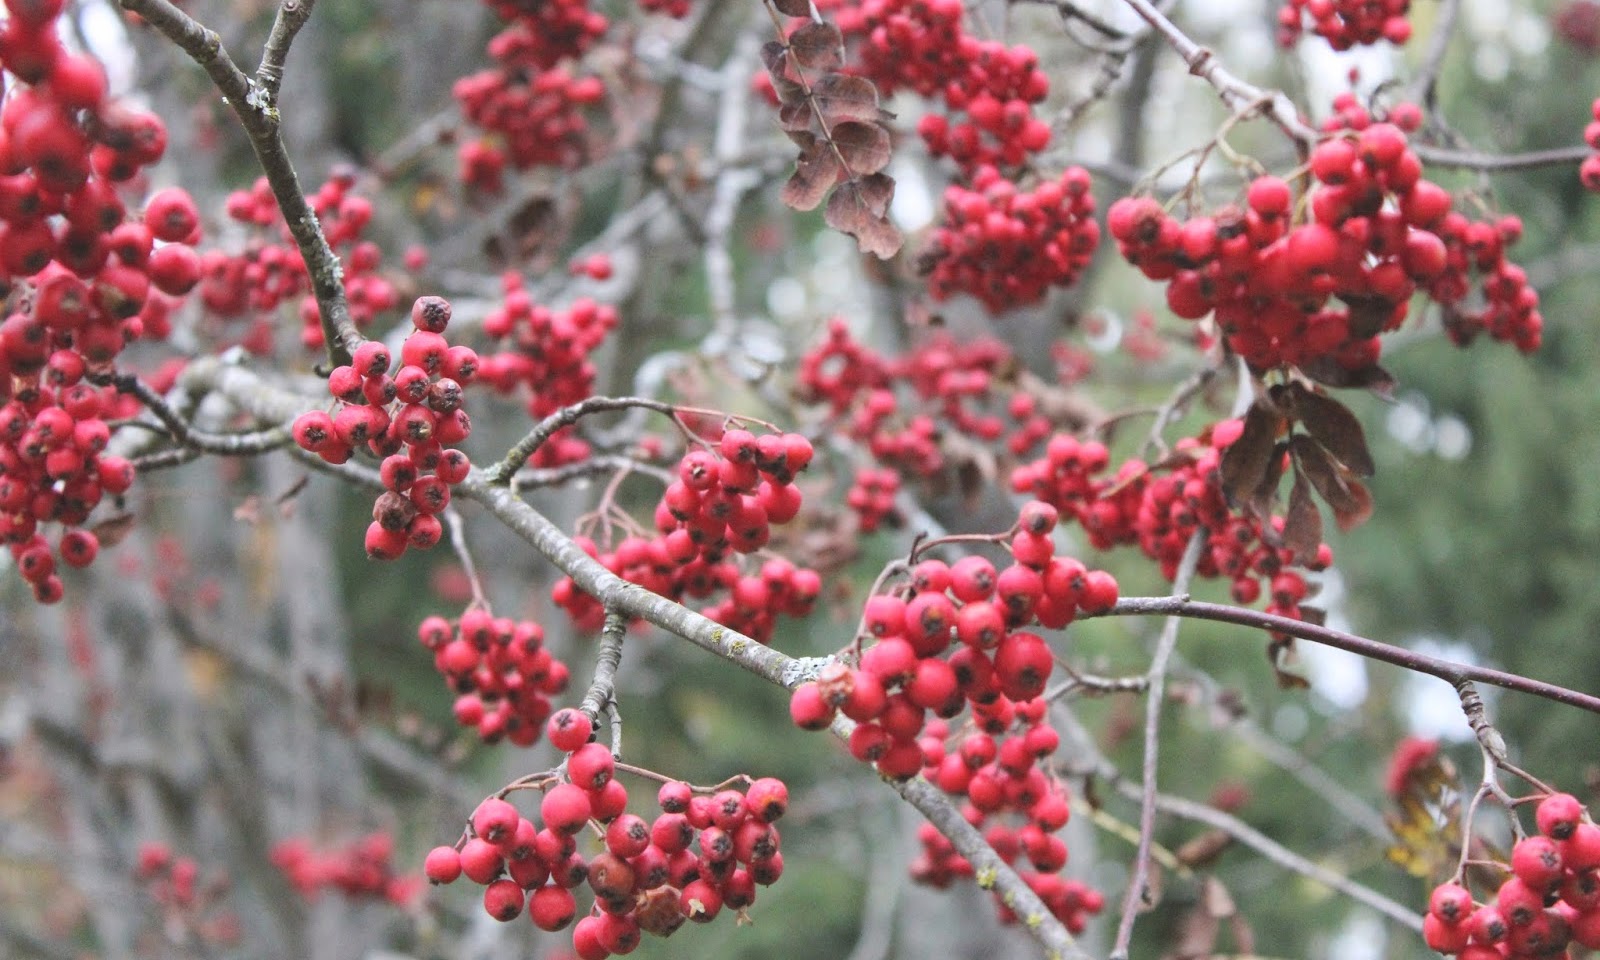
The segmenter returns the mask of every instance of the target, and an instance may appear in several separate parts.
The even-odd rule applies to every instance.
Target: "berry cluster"
[[[109,377],[124,346],[133,339],[165,337],[172,300],[194,286],[199,222],[193,202],[182,189],[161,190],[149,198],[142,215],[130,218],[117,189],[162,157],[167,132],[159,118],[108,98],[105,73],[89,55],[67,52],[58,34],[59,0],[11,0],[0,34],[0,66],[20,83],[8,91],[0,118],[0,290],[13,298],[11,311],[0,324],[0,541],[5,543],[39,602],[57,602],[64,592],[55,561],[82,567],[93,561],[99,545],[94,533],[68,528],[53,549],[39,528],[49,522],[73,528],[82,526],[105,493],[122,494],[134,479],[130,462],[104,453],[111,437],[108,422],[137,414],[138,403],[95,385]]]
[[[970,188],[952,184],[944,193],[946,219],[936,232],[925,259],[932,296],[941,301],[961,292],[973,296],[994,313],[1039,302],[1051,286],[1069,286],[1088,264],[1099,242],[1099,228],[1093,217],[1095,207],[1087,171],[1071,166],[1056,180],[1044,180],[1028,193],[987,165],[976,172]]]
[[[511,348],[482,357],[477,380],[506,395],[523,386],[527,387],[527,412],[536,421],[592,395],[597,372],[589,358],[618,324],[616,308],[585,298],[576,299],[567,309],[558,311],[533,303],[519,274],[507,273],[502,279],[505,302],[488,313],[484,320],[484,332],[494,339],[506,341]],[[552,467],[587,459],[591,447],[570,427],[564,427],[543,444],[529,461],[534,467]]]
[[[1313,32],[1326,40],[1334,50],[1344,51],[1359,45],[1372,45],[1384,39],[1395,45],[1403,45],[1411,38],[1412,26],[1407,18],[1411,0],[1285,0],[1277,14],[1279,43],[1285,47],[1292,46],[1301,36],[1307,16],[1311,20]]]
[[[784,871],[778,829],[773,825],[787,809],[788,794],[783,782],[769,778],[751,781],[747,790],[698,791],[683,782],[666,781],[657,794],[661,812],[652,822],[626,811],[630,792],[615,776],[617,765],[605,746],[588,742],[593,724],[580,710],[564,709],[549,719],[550,742],[568,753],[565,779],[544,781],[538,824],[501,797],[486,799],[472,815],[469,836],[455,846],[438,846],[427,855],[424,874],[435,883],[451,883],[462,875],[484,887],[483,904],[488,915],[508,923],[526,910],[535,926],[551,932],[567,928],[579,914],[575,890],[586,882],[594,896],[593,905],[573,928],[573,947],[583,960],[597,960],[634,951],[645,933],[667,938],[687,921],[711,923],[726,908],[741,915],[756,899],[757,886],[774,884]],[[578,837],[591,824],[603,837],[603,849],[587,857],[579,852]]]
[[[1160,475],[1139,460],[1126,461],[1112,476],[1101,476],[1110,462],[1105,446],[1095,441],[1081,443],[1069,435],[1057,435],[1048,442],[1044,457],[1014,469],[1011,479],[1013,490],[1051,504],[1077,519],[1096,549],[1136,543],[1147,557],[1158,562],[1166,579],[1173,579],[1185,548],[1199,526],[1207,527],[1209,535],[1195,571],[1199,577],[1230,577],[1235,602],[1256,603],[1265,587],[1269,595],[1268,612],[1299,619],[1299,603],[1309,592],[1304,576],[1287,568],[1293,563],[1293,552],[1277,545],[1276,527],[1269,533],[1255,515],[1231,513],[1221,489],[1218,469],[1223,450],[1240,434],[1240,421],[1229,420],[1210,428],[1199,437],[1180,440]],[[1310,569],[1321,570],[1332,562],[1331,550],[1323,543]]]
[[[589,9],[585,0],[552,0],[548,2],[492,1],[490,5],[509,25],[489,41],[487,51],[495,66],[457,80],[452,91],[466,118],[494,138],[467,142],[460,150],[460,177],[465,184],[490,192],[498,192],[506,161],[520,171],[535,166],[574,167],[587,157],[585,108],[605,97],[605,86],[598,76],[576,76],[561,62],[582,56],[610,26],[604,15]]]
[[[228,196],[225,209],[231,220],[255,229],[255,235],[240,253],[209,251],[200,258],[199,298],[209,312],[221,318],[255,317],[255,325],[245,345],[256,352],[270,351],[273,323],[267,315],[286,302],[297,303],[302,323],[300,341],[307,349],[320,350],[324,345],[320,309],[311,291],[308,270],[267,181],[261,177],[250,189],[235,191]],[[376,316],[398,306],[400,297],[393,284],[379,273],[383,253],[375,243],[362,239],[372,219],[372,204],[352,191],[357,179],[353,169],[337,171],[306,199],[316,214],[329,245],[339,257],[350,317],[359,329],[367,327]]]
[[[962,815],[975,827],[985,831],[985,839],[1003,861],[1015,867],[1021,857],[1031,869],[1021,870],[1019,874],[1071,933],[1082,933],[1089,917],[1103,910],[1104,896],[1083,883],[1058,876],[1069,858],[1065,842],[1057,835],[1071,815],[1067,789],[1039,767],[1037,762],[1051,755],[1059,744],[1059,734],[1046,722],[1047,704],[1038,698],[1014,704],[1016,730],[1004,714],[979,716],[979,724],[952,744],[948,725],[940,719],[927,724],[919,741],[924,757],[924,776],[948,794],[967,798]],[[918,828],[923,852],[909,865],[913,881],[944,889],[957,877],[972,878],[973,867],[931,823]],[[998,915],[1007,925],[1017,921],[1016,913],[997,900]]]
[[[318,851],[306,838],[290,838],[276,843],[270,853],[270,859],[301,895],[310,900],[324,889],[333,888],[349,898],[383,900],[402,907],[414,904],[422,892],[421,877],[395,873],[393,861],[393,839],[389,833],[378,830],[349,844],[326,852]]]
[[[1586,158],[1580,166],[1579,175],[1583,187],[1590,192],[1600,192],[1600,97],[1591,103],[1591,121],[1585,126],[1584,139],[1589,148],[1598,151]]]
[[[895,503],[900,487],[900,477],[894,470],[885,468],[864,468],[857,471],[852,485],[847,492],[845,500],[847,506],[856,514],[858,529],[863,533],[874,533],[886,522],[893,526],[898,526],[901,520]]]
[[[732,555],[753,553],[767,544],[772,524],[786,524],[798,513],[802,498],[794,477],[808,465],[814,453],[810,442],[798,434],[767,434],[758,437],[745,429],[725,429],[717,443],[688,451],[679,461],[675,478],[664,491],[655,511],[656,537],[629,536],[603,554],[591,539],[579,538],[580,545],[616,575],[677,602],[707,596],[726,588],[727,598],[704,609],[705,616],[763,642],[770,637],[779,614],[806,617],[821,591],[819,575],[779,559],[768,560],[756,574],[742,574]],[[553,598],[583,630],[598,630],[604,618],[604,607],[565,577],[554,586]]]
[[[1294,225],[1292,188],[1282,179],[1266,175],[1250,183],[1244,208],[1228,206],[1210,215],[1181,220],[1168,216],[1152,197],[1120,199],[1109,211],[1108,226],[1124,256],[1149,278],[1167,282],[1167,304],[1178,316],[1195,321],[1213,314],[1230,347],[1258,371],[1292,364],[1337,385],[1374,366],[1382,349],[1377,335],[1396,328],[1406,318],[1411,295],[1420,289],[1445,307],[1460,340],[1482,329],[1527,351],[1537,346],[1542,326],[1537,297],[1522,271],[1504,258],[1505,248],[1520,235],[1520,223],[1509,217],[1497,224],[1474,223],[1451,211],[1452,198],[1446,190],[1422,178],[1421,164],[1398,125],[1374,122],[1359,130],[1332,136],[1312,152],[1309,169],[1320,184],[1309,197],[1311,222]],[[1463,310],[1473,272],[1480,276],[1487,304],[1475,313]]]
[[[947,466],[940,436],[952,432],[986,444],[1005,435],[1005,420],[989,408],[999,407],[1003,372],[1015,365],[1011,350],[997,340],[983,339],[960,343],[942,331],[923,340],[901,358],[888,359],[855,339],[842,319],[830,321],[826,338],[801,357],[796,394],[805,403],[826,403],[835,416],[850,415],[843,428],[849,437],[864,442],[875,459],[916,477],[929,478]],[[908,387],[922,413],[900,418],[896,387]]]
[[[544,644],[544,630],[535,622],[492,617],[488,612],[476,608],[465,611],[454,626],[442,616],[424,618],[417,632],[422,645],[434,653],[434,664],[456,696],[453,711],[459,725],[475,728],[484,743],[495,743],[503,738],[518,746],[533,746],[552,710],[549,698],[565,692],[570,674],[566,664],[554,658]]]
[[[298,416],[292,429],[296,444],[333,464],[346,462],[363,445],[382,460],[381,475],[387,490],[376,499],[364,544],[371,559],[398,559],[408,546],[424,549],[436,545],[443,533],[438,516],[450,503],[450,486],[466,479],[471,467],[465,454],[446,445],[458,443],[470,434],[471,422],[462,406],[463,387],[476,377],[478,355],[467,346],[450,346],[443,335],[452,314],[448,301],[430,295],[414,301],[411,316],[415,330],[402,346],[400,369],[390,377],[391,356],[380,341],[365,341],[355,352],[352,364],[335,368],[329,375],[329,390],[341,405],[335,415],[317,409]]]
[[[219,875],[202,882],[199,866],[192,858],[175,856],[166,845],[148,841],[139,847],[135,876],[143,892],[163,913],[163,927],[169,936],[176,929],[186,930],[210,947],[228,947],[237,945],[242,933],[237,915],[219,904],[230,886],[226,875]]]
[[[1429,948],[1467,960],[1518,960],[1565,955],[1570,944],[1600,950],[1600,828],[1591,822],[1582,804],[1570,794],[1551,794],[1540,802],[1535,815],[1540,834],[1517,840],[1510,857],[1508,878],[1499,886],[1492,901],[1476,905],[1469,889],[1457,881],[1443,884],[1433,890],[1422,930]]]
[[[934,156],[950,156],[968,176],[986,164],[1017,168],[1050,143],[1050,125],[1034,115],[1034,106],[1049,94],[1049,79],[1038,67],[1038,55],[1026,45],[1008,47],[998,41],[980,40],[965,30],[960,0],[870,0],[857,4],[834,0],[817,5],[824,10],[836,9],[837,25],[846,37],[855,40],[860,71],[887,97],[899,89],[910,89],[925,97],[941,97],[950,115],[926,114],[917,130]]]
[[[848,742],[852,755],[887,777],[904,780],[921,772],[947,792],[968,798],[968,820],[979,826],[1008,813],[1031,819],[1019,833],[997,823],[991,830],[997,852],[1013,861],[1022,852],[1042,875],[1056,874],[1066,862],[1066,848],[1054,834],[1067,821],[1067,795],[1036,762],[1054,752],[1060,739],[1044,720],[1048,703],[1041,698],[1055,662],[1046,640],[1026,627],[1063,628],[1081,611],[1102,612],[1115,604],[1119,590],[1113,577],[1055,553],[1056,508],[1036,500],[1024,505],[1008,544],[1013,562],[1000,571],[984,557],[968,556],[952,565],[929,559],[915,565],[903,590],[871,596],[864,607],[862,630],[876,641],[861,652],[855,668],[836,660],[793,691],[790,718],[803,729],[826,729],[839,713],[855,723]],[[937,841],[928,841],[913,876],[940,886],[971,868]],[[1066,923],[1080,922],[1099,904],[1068,893],[1059,880],[1029,879]],[[947,720],[971,707],[974,729],[950,750]]]

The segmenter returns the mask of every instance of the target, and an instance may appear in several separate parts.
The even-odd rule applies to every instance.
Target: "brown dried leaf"
[[[1393,401],[1397,382],[1389,372],[1376,364],[1354,370],[1348,370],[1330,359],[1320,359],[1302,367],[1301,371],[1314,381],[1333,388],[1364,388],[1385,401]]]
[[[811,92],[825,122],[830,128],[839,123],[850,120],[873,122],[884,119],[890,115],[880,109],[877,92],[872,83],[864,78],[835,73],[830,73],[818,78],[812,85]]]
[[[903,235],[886,219],[887,203],[883,199],[882,186],[875,184],[869,186],[862,182],[849,182],[839,186],[830,198],[825,209],[825,221],[830,227],[855,237],[862,252],[874,254],[881,259],[889,259],[897,253],[903,244]],[[892,180],[880,174],[874,174],[889,183],[888,196],[892,198]]]
[[[1298,618],[1302,621],[1317,626],[1325,626],[1328,612],[1320,607],[1303,604],[1297,604]]]
[[[1241,435],[1225,450],[1220,463],[1221,486],[1230,504],[1239,505],[1252,498],[1268,470],[1269,463],[1274,451],[1276,437],[1283,420],[1276,412],[1257,400],[1246,414]]]
[[[1221,923],[1203,908],[1197,906],[1186,911],[1179,917],[1171,950],[1164,955],[1164,960],[1197,960],[1214,954]]]
[[[1277,493],[1286,463],[1285,453],[1288,448],[1287,441],[1280,441],[1275,444],[1267,462],[1266,470],[1257,487],[1243,505],[1262,523],[1264,539],[1273,527],[1271,520],[1276,506]],[[1271,538],[1277,540],[1275,532]]]
[[[783,43],[774,40],[764,44],[761,50],[762,58],[780,103],[785,106],[805,105],[805,89],[791,73],[788,49]]]
[[[781,198],[785,205],[795,210],[808,211],[816,208],[834,185],[846,174],[834,151],[825,140],[812,137],[812,142],[803,149],[793,173],[782,189]]]
[[[133,513],[121,513],[97,522],[90,529],[104,549],[119,545],[133,529],[136,518]]]
[[[1294,638],[1286,636],[1274,636],[1267,648],[1268,656],[1280,688],[1302,690],[1310,688],[1310,683],[1306,678],[1287,669],[1285,665],[1293,660]]]
[[[1336,521],[1341,530],[1349,530],[1365,521],[1371,515],[1372,503],[1370,492],[1341,465],[1334,460],[1332,454],[1306,435],[1297,435],[1291,439],[1291,449],[1298,467],[1310,481],[1318,494],[1334,512]]]
[[[1298,417],[1312,437],[1325,448],[1347,469],[1357,476],[1368,477],[1373,475],[1375,468],[1360,422],[1348,408],[1334,398],[1306,389],[1298,384],[1293,387],[1293,404]]]
[[[843,38],[838,28],[831,23],[813,21],[802,26],[789,36],[789,47],[794,60],[800,67],[810,70],[833,70],[843,64]]]
[[[1224,919],[1236,915],[1237,907],[1233,897],[1224,885],[1213,876],[1208,876],[1202,881],[1201,901],[1206,911],[1215,918]]]
[[[1232,842],[1231,835],[1219,829],[1213,829],[1205,832],[1176,849],[1174,854],[1178,861],[1193,869],[1201,869],[1211,865]]]
[[[834,126],[830,134],[849,171],[858,177],[877,173],[887,166],[891,157],[891,139],[888,131],[879,125],[853,121],[844,121]],[[877,197],[867,197],[870,206],[877,208],[878,204],[872,202]],[[889,197],[892,197],[892,182]]]
[[[809,103],[802,94],[799,99],[784,103],[779,109],[778,118],[781,126],[793,139],[796,132],[810,133],[815,117]]]
[[[1302,473],[1296,469],[1289,499],[1282,537],[1283,544],[1292,551],[1297,562],[1303,562],[1314,559],[1322,540],[1322,521],[1319,509],[1313,499],[1310,485]]]
[[[1348,306],[1348,327],[1351,339],[1365,339],[1375,336],[1384,331],[1393,315],[1395,303],[1385,298],[1375,296],[1369,297],[1341,296]]]
[[[812,14],[810,0],[773,0],[773,5],[780,12],[791,17],[810,18]]]

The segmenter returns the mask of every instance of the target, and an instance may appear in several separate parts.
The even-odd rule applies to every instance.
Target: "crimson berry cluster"
[[[393,862],[393,838],[387,831],[377,831],[344,846],[320,852],[306,838],[288,838],[274,845],[269,858],[302,896],[310,900],[326,889],[333,889],[350,898],[383,900],[399,906],[410,906],[421,895],[422,881],[417,875],[396,874]]]
[[[1557,793],[1545,797],[1536,808],[1538,834],[1517,840],[1509,860],[1509,876],[1499,885],[1492,900],[1477,905],[1470,890],[1459,882],[1444,883],[1433,890],[1422,932],[1430,948],[1466,960],[1531,960],[1538,957],[1565,956],[1570,944],[1600,950],[1600,832],[1579,800],[1569,794]]]
[[[516,0],[486,0],[508,24],[488,42],[487,51],[496,65],[456,81],[452,92],[468,121],[491,136],[464,143],[459,152],[461,182],[486,192],[499,192],[507,160],[518,171],[537,166],[570,168],[582,163],[589,153],[583,108],[598,103],[605,95],[605,85],[598,75],[576,76],[564,62],[579,59],[610,26],[605,16],[589,8],[585,0],[550,0],[546,2],[520,2]]]
[[[684,453],[655,510],[656,537],[628,536],[604,554],[588,537],[576,541],[616,575],[676,602],[707,597],[726,589],[727,597],[701,611],[708,617],[764,643],[770,638],[779,614],[806,617],[820,593],[821,579],[815,572],[776,558],[765,562],[757,573],[741,573],[735,555],[755,553],[767,544],[773,524],[787,524],[798,512],[803,498],[794,480],[814,456],[811,443],[799,434],[754,434],[742,428],[725,429],[715,445],[708,443]],[[582,630],[598,630],[605,611],[599,601],[581,591],[568,577],[555,584],[552,596]]]
[[[138,850],[135,877],[140,883],[142,893],[151,899],[167,918],[178,922],[166,924],[169,933],[175,925],[187,929],[209,947],[229,947],[237,945],[243,935],[237,914],[219,904],[230,886],[225,872],[203,880],[198,862],[189,857],[175,856],[166,844],[146,841]]]
[[[245,347],[256,353],[270,352],[275,324],[270,316],[283,302],[296,303],[301,321],[300,341],[306,349],[321,350],[325,344],[319,305],[312,294],[308,270],[266,179],[261,177],[250,189],[231,192],[224,206],[229,219],[255,229],[252,238],[239,253],[208,250],[200,260],[200,299],[208,311],[221,318],[254,317],[256,322],[245,338]],[[331,249],[339,256],[349,315],[359,330],[368,327],[375,317],[395,308],[400,302],[397,288],[379,272],[383,253],[376,243],[363,239],[374,212],[370,201],[354,192],[357,176],[352,168],[339,169],[306,200],[316,215]]]
[[[1233,598],[1240,603],[1255,603],[1267,586],[1270,612],[1299,619],[1299,604],[1308,594],[1306,579],[1293,569],[1293,551],[1276,545],[1276,526],[1269,532],[1254,514],[1230,512],[1221,488],[1218,469],[1223,450],[1241,434],[1241,421],[1230,419],[1207,429],[1200,437],[1180,440],[1159,474],[1140,460],[1127,460],[1111,476],[1103,476],[1110,462],[1106,447],[1097,441],[1083,442],[1063,433],[1051,439],[1042,458],[1015,468],[1011,478],[1013,490],[1051,504],[1080,523],[1094,548],[1101,549],[1136,543],[1146,556],[1159,563],[1164,577],[1172,580],[1187,544],[1201,525],[1209,532],[1195,572],[1199,577],[1231,577]],[[1332,551],[1322,543],[1309,567],[1316,571],[1332,563]]]
[[[836,660],[793,691],[790,718],[803,729],[827,729],[839,713],[855,724],[848,743],[852,755],[887,777],[904,780],[923,772],[946,792],[967,797],[967,819],[980,827],[1008,813],[1032,819],[1016,836],[1003,823],[991,826],[998,852],[1012,860],[1022,852],[1040,874],[1028,879],[1064,921],[1080,923],[1093,901],[1070,895],[1060,881],[1049,879],[1066,864],[1066,848],[1054,834],[1067,820],[1066,793],[1036,761],[1055,752],[1060,737],[1045,721],[1048,704],[1042,697],[1055,660],[1046,640],[1024,627],[1064,628],[1081,612],[1100,613],[1115,605],[1119,588],[1110,573],[1089,570],[1076,559],[1055,556],[1056,508],[1036,500],[1023,506],[1008,545],[1013,561],[1001,571],[982,556],[968,556],[951,565],[937,559],[918,562],[902,589],[869,597],[863,612],[862,629],[876,641],[861,651],[855,667]],[[933,840],[928,842],[913,874],[940,886],[971,867]],[[950,750],[948,721],[971,707],[975,731]]]
[[[970,188],[955,184],[947,188],[944,195],[945,217],[925,254],[931,295],[940,301],[962,292],[972,296],[993,313],[1041,301],[1051,286],[1070,286],[1089,263],[1100,239],[1088,172],[1079,167],[1070,167],[1055,180],[1042,180],[1030,191],[1025,191],[988,165],[977,170]]]
[[[408,546],[423,549],[436,545],[443,532],[438,516],[450,503],[450,486],[466,479],[471,465],[465,454],[449,446],[469,437],[472,424],[463,407],[463,388],[475,378],[479,362],[475,351],[461,345],[451,346],[443,335],[452,314],[449,302],[429,295],[415,301],[410,315],[415,329],[402,345],[400,369],[391,377],[389,349],[379,341],[365,341],[355,352],[352,364],[336,367],[328,377],[329,389],[340,405],[336,414],[314,409],[297,418],[292,429],[296,444],[332,464],[345,463],[360,446],[383,458],[380,473],[387,490],[376,499],[364,542],[368,556],[374,559],[397,559]]]
[[[544,646],[544,629],[535,622],[492,617],[488,612],[474,607],[463,613],[454,626],[442,616],[430,616],[422,621],[418,631],[420,643],[434,653],[434,664],[457,697],[452,711],[460,726],[475,728],[484,743],[495,743],[503,738],[518,746],[533,746],[551,712],[550,698],[566,691],[570,670]]]
[[[839,31],[854,42],[860,70],[886,97],[901,89],[909,89],[926,98],[940,98],[951,116],[929,112],[919,123],[918,130],[933,155],[950,157],[968,177],[984,165],[1018,168],[1050,143],[1050,125],[1034,115],[1034,107],[1049,94],[1049,79],[1038,67],[1037,53],[1025,45],[1007,46],[995,40],[980,40],[965,29],[960,0],[867,0],[858,4],[830,0],[818,4],[819,10],[834,11]]]
[[[505,301],[485,315],[483,331],[497,341],[505,341],[510,348],[481,357],[477,381],[506,395],[526,386],[528,412],[536,421],[592,396],[596,374],[590,356],[619,324],[616,307],[580,297],[563,310],[554,310],[533,302],[520,275],[508,272],[502,278]],[[571,426],[562,428],[541,445],[529,462],[536,467],[554,467],[587,459],[592,449]]]
[[[895,501],[900,489],[900,477],[894,470],[886,468],[868,468],[858,470],[845,498],[846,505],[856,514],[858,529],[863,533],[873,533],[886,522],[897,526],[901,521]]]
[[[105,73],[91,56],[66,51],[58,34],[61,0],[9,0],[0,36],[0,64],[16,81],[0,112],[0,289],[11,301],[0,328],[0,535],[39,602],[58,602],[65,591],[55,561],[86,567],[97,555],[99,540],[82,526],[106,493],[120,495],[132,484],[133,468],[127,460],[106,454],[111,421],[137,414],[137,402],[96,385],[109,381],[123,347],[133,339],[165,337],[172,300],[194,286],[199,221],[192,201],[182,189],[159,190],[148,199],[142,215],[130,218],[118,190],[164,154],[167,131],[159,118],[108,98]],[[40,528],[49,522],[68,528],[53,547]]]
[[[886,357],[854,338],[844,320],[836,318],[829,323],[826,337],[801,357],[796,393],[803,402],[826,404],[834,418],[843,418],[843,432],[866,445],[875,460],[918,478],[930,478],[947,466],[940,436],[950,431],[983,443],[996,441],[1005,433],[1005,420],[991,410],[1002,372],[1013,365],[1013,354],[1002,342],[987,338],[961,343],[943,332],[927,337],[900,358]],[[920,412],[903,416],[898,387],[908,387]]]
[[[1497,224],[1471,222],[1451,210],[1451,194],[1423,178],[1421,163],[1396,124],[1373,123],[1358,131],[1334,135],[1312,151],[1309,169],[1320,185],[1309,195],[1310,222],[1295,224],[1292,188],[1278,177],[1261,176],[1250,184],[1245,205],[1183,220],[1169,216],[1152,197],[1120,199],[1109,211],[1108,227],[1124,256],[1151,279],[1167,282],[1167,304],[1178,316],[1196,321],[1212,314],[1230,347],[1258,371],[1292,364],[1336,385],[1348,384],[1374,368],[1382,348],[1377,335],[1396,328],[1406,318],[1411,295],[1421,289],[1453,315],[1458,338],[1480,329],[1529,351],[1538,345],[1542,324],[1537,297],[1522,271],[1504,258],[1504,249],[1520,235],[1520,223],[1509,217]],[[1462,309],[1473,271],[1482,276],[1487,306],[1473,314]]]
[[[1408,19],[1410,0],[1285,0],[1277,15],[1279,43],[1285,47],[1292,46],[1302,34],[1306,18],[1310,19],[1313,32],[1326,40],[1333,49],[1343,51],[1359,45],[1370,45],[1385,40],[1396,45],[1403,45],[1411,38],[1412,27]]]
[[[493,918],[507,923],[527,911],[534,925],[552,933],[571,925],[579,912],[575,890],[586,883],[594,895],[593,905],[573,928],[573,947],[583,960],[597,960],[634,951],[645,933],[667,938],[687,920],[707,924],[726,909],[742,914],[756,900],[757,886],[774,884],[784,871],[776,822],[787,809],[788,792],[782,781],[766,778],[750,781],[747,789],[698,790],[678,781],[665,781],[658,793],[659,814],[652,822],[626,811],[630,792],[616,777],[617,763],[605,746],[590,742],[593,721],[581,711],[569,707],[550,717],[548,733],[552,744],[567,753],[564,777],[541,783],[540,824],[525,817],[503,795],[483,801],[470,820],[469,833],[455,846],[438,846],[425,858],[425,875],[435,883],[449,884],[462,875],[484,887],[483,906]],[[579,851],[578,837],[591,825],[603,839],[603,849],[587,857]]]
[[[1584,140],[1591,150],[1598,151],[1586,158],[1580,166],[1579,173],[1580,181],[1586,190],[1593,192],[1600,192],[1600,97],[1591,103],[1591,120],[1584,129]]]
[[[1069,857],[1065,842],[1057,835],[1070,817],[1070,801],[1065,787],[1038,765],[1059,746],[1059,735],[1048,723],[1046,701],[1037,698],[1014,704],[1016,730],[1004,714],[982,716],[978,725],[952,741],[949,725],[940,719],[927,724],[919,741],[924,757],[923,775],[945,792],[966,799],[962,816],[984,833],[986,841],[1002,860],[1016,868],[1024,858],[1029,869],[1019,869],[1019,875],[1072,934],[1082,933],[1089,918],[1104,909],[1104,896],[1086,884],[1059,876]],[[974,868],[935,827],[925,823],[918,828],[922,851],[909,867],[912,880],[943,890],[957,878],[973,878]],[[1016,913],[997,899],[997,910],[1002,923],[1017,923]]]

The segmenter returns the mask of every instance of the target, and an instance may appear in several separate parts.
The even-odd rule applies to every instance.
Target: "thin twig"
[[[222,44],[220,37],[167,0],[118,0],[124,9],[141,17],[189,55],[210,76],[244,128],[290,232],[305,263],[318,308],[330,365],[348,364],[354,351],[364,340],[350,316],[343,286],[343,269],[306,198],[282,137],[278,111],[269,93],[237,66]]]
[[[163,396],[134,375],[113,375],[103,378],[90,378],[92,382],[112,386],[120,392],[135,396],[157,419],[170,437],[181,446],[197,452],[227,456],[246,456],[262,454],[288,445],[293,439],[290,431],[281,426],[258,431],[233,434],[202,431],[185,420],[174,411]],[[154,425],[138,424],[147,428]]]
[[[463,518],[454,507],[447,507],[444,513],[444,519],[449,528],[451,546],[469,582],[473,606],[487,611],[490,607],[482,586],[474,561],[467,543]]]
[[[1116,937],[1110,955],[1113,960],[1126,960],[1139,905],[1147,898],[1150,852],[1155,825],[1158,759],[1161,712],[1164,705],[1164,688],[1169,663],[1176,644],[1181,618],[1170,615],[1164,625],[1149,669],[1142,772],[1143,790],[1139,827],[1139,840],[1131,877],[1124,899]],[[1184,593],[1197,568],[1201,553],[1209,534],[1205,527],[1198,527],[1192,536],[1181,559],[1173,581],[1174,588],[1180,595]]]
[[[282,0],[279,4],[255,79],[269,110],[275,107],[283,76],[284,65],[294,38],[309,19],[316,0]]]
[[[671,403],[644,397],[591,397],[583,401],[560,409],[544,418],[510,450],[502,460],[486,469],[484,476],[488,483],[500,486],[507,485],[519,469],[558,431],[574,424],[584,417],[594,413],[615,411],[633,408],[642,408],[674,416],[678,411]]]
[[[1437,84],[1449,46],[1459,20],[1461,0],[1441,0],[1428,43],[1417,72],[1406,89],[1405,98],[1418,104],[1431,116],[1437,109]]]
[[[580,708],[597,725],[602,710],[612,710],[608,715],[612,723],[612,751],[615,758],[620,759],[620,716],[615,710],[615,677],[621,661],[623,643],[627,628],[627,618],[619,612],[608,610],[605,617],[592,681],[580,704]]]
[[[1130,597],[1120,599],[1112,609],[1102,614],[1081,613],[1079,617],[1168,615],[1236,624],[1287,635],[1354,653],[1369,659],[1388,663],[1444,680],[1452,685],[1469,680],[1530,694],[1600,715],[1600,697],[1498,670],[1434,657],[1326,627],[1247,608],[1191,600],[1183,596],[1166,597]]]
[[[1588,147],[1581,145],[1511,154],[1491,154],[1419,144],[1413,144],[1410,149],[1426,164],[1436,167],[1466,169],[1484,172],[1501,172],[1553,166],[1578,165],[1595,152]]]

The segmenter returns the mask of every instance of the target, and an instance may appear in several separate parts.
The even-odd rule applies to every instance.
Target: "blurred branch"
[[[1441,0],[1427,46],[1416,74],[1406,89],[1404,98],[1418,104],[1431,116],[1437,109],[1437,84],[1451,40],[1458,24],[1461,0]]]
[[[1160,634],[1148,674],[1142,777],[1143,785],[1137,849],[1129,885],[1124,896],[1116,937],[1110,955],[1113,960],[1126,960],[1140,903],[1147,901],[1150,852],[1154,828],[1161,713],[1165,699],[1164,694],[1167,672],[1177,639],[1182,618],[1169,616]],[[1174,590],[1185,596],[1209,535],[1204,526],[1195,529],[1181,559],[1173,580]]]
[[[113,375],[105,377],[90,377],[91,382],[112,386],[120,392],[133,395],[153,414],[173,440],[184,447],[195,452],[229,456],[248,456],[272,451],[288,444],[293,439],[290,431],[282,426],[246,433],[212,433],[200,430],[184,419],[167,403],[166,399],[135,375]]]
[[[1583,145],[1511,154],[1492,154],[1413,143],[1411,150],[1425,163],[1436,167],[1464,169],[1486,172],[1499,172],[1565,165],[1578,165],[1595,151]]]

